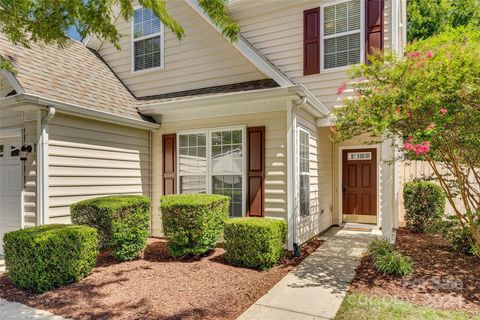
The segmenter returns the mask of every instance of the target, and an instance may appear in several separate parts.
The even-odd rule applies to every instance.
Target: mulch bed
[[[370,256],[366,255],[357,269],[357,273],[350,290],[356,292],[379,296],[389,296],[417,304],[428,306],[433,308],[451,310],[461,310],[480,315],[480,259],[456,252],[438,235],[415,234],[401,228],[397,233],[396,247],[399,251],[411,258],[414,264],[414,274],[405,278],[381,274],[374,269]]]
[[[306,244],[302,249],[302,256],[297,258],[286,256],[281,263],[268,271],[261,272],[229,265],[223,259],[224,249],[216,248],[210,255],[196,259],[178,261],[169,258],[164,239],[150,239],[143,258],[135,261],[119,263],[106,254],[99,255],[97,266],[92,275],[77,283],[72,284],[41,294],[31,293],[15,288],[5,275],[0,277],[0,298],[18,302],[34,307],[49,311],[55,314],[74,319],[229,319],[235,319],[271,288],[307,256],[322,244],[321,240],[315,239]]]

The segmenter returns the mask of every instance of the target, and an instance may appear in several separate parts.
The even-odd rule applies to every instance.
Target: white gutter
[[[10,97],[0,98],[0,105],[3,106],[12,105],[12,106],[27,102],[28,103],[37,104],[47,106],[53,106],[60,112],[76,116],[88,118],[116,124],[120,124],[132,127],[150,130],[160,128],[159,124],[133,119],[127,117],[106,112],[87,108],[81,106],[43,97],[36,95],[23,93]]]
[[[49,158],[48,154],[49,136],[49,129],[48,122],[54,118],[56,112],[55,107],[49,106],[47,115],[43,117],[43,110],[38,110],[37,119],[37,135],[38,139],[37,148],[37,212],[37,225],[44,225],[49,223]]]
[[[237,42],[230,42],[234,47],[263,73],[278,83],[281,87],[293,85],[292,81],[279,70],[265,57],[244,38],[239,34]],[[221,29],[214,24],[208,15],[204,12],[203,8],[199,5],[197,0],[184,0],[187,4],[203,18],[218,32],[223,35]]]

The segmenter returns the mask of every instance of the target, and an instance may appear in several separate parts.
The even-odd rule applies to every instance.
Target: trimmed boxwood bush
[[[100,247],[103,249],[111,248],[113,256],[118,260],[123,261],[133,260],[139,256],[145,248],[150,229],[150,199],[144,196],[136,195],[124,195],[120,196],[111,196],[95,198],[81,201],[72,205],[70,208],[72,222],[80,225],[87,225],[96,228],[99,233]]]
[[[7,233],[4,237],[4,250],[7,275],[17,287],[37,292],[44,292],[57,287],[81,280],[92,272],[95,265],[98,252],[97,247],[97,231],[93,228],[87,226],[65,225],[46,225],[19,230]]]
[[[287,225],[284,220],[264,218],[234,218],[226,222],[224,233],[224,247],[226,251],[225,258],[231,263],[250,268],[263,270],[271,267],[279,261],[283,256],[285,251],[284,246],[287,234]]]
[[[214,249],[219,238],[220,238],[225,222],[228,218],[230,198],[226,196],[205,194],[179,194],[177,195],[168,195],[161,197],[161,208],[164,233],[168,240],[168,248],[169,252],[172,257],[179,257],[204,254]]]
[[[405,183],[403,194],[405,211],[405,220],[407,228],[413,232],[419,233],[423,233],[429,229],[434,224],[440,220],[445,210],[445,196],[441,187],[433,183],[425,181],[414,181]]]

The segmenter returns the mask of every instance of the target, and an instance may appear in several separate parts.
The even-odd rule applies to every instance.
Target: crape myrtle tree
[[[471,245],[473,253],[480,257],[480,172],[480,29],[460,27],[408,45],[405,56],[399,57],[391,51],[377,52],[370,57],[370,64],[354,66],[350,73],[350,80],[342,84],[337,93],[341,94],[346,90],[354,91],[352,97],[344,100],[344,105],[336,111],[338,119],[335,130],[335,139],[340,142],[362,134],[369,134],[377,140],[394,138],[396,147],[407,157],[426,161],[431,166],[435,178],[443,189],[449,202],[453,208],[457,222],[460,224]],[[454,200],[458,197],[463,205],[458,205]]]
[[[120,50],[119,43],[120,35],[114,24],[117,13],[128,21],[132,18],[134,11],[132,0],[0,0],[0,31],[13,43],[28,47],[30,43],[56,44],[64,47],[68,42],[67,30],[73,25],[82,37],[93,34],[114,44],[116,48]],[[226,0],[198,0],[199,4],[216,25],[221,28],[224,35],[232,41],[236,41],[240,29],[238,24],[233,21],[228,14],[225,6]],[[151,10],[161,20],[164,25],[174,33],[179,40],[183,38],[185,34],[184,29],[167,11],[165,0],[138,0],[139,4]],[[11,69],[11,65],[5,58],[0,57],[0,69]]]

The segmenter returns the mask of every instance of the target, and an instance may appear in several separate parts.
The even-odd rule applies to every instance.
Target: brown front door
[[[377,149],[351,149],[347,150],[343,150],[342,157],[343,168],[342,169],[342,199],[343,215],[371,215],[376,216],[377,210],[377,166],[376,161],[377,157],[376,153]]]

